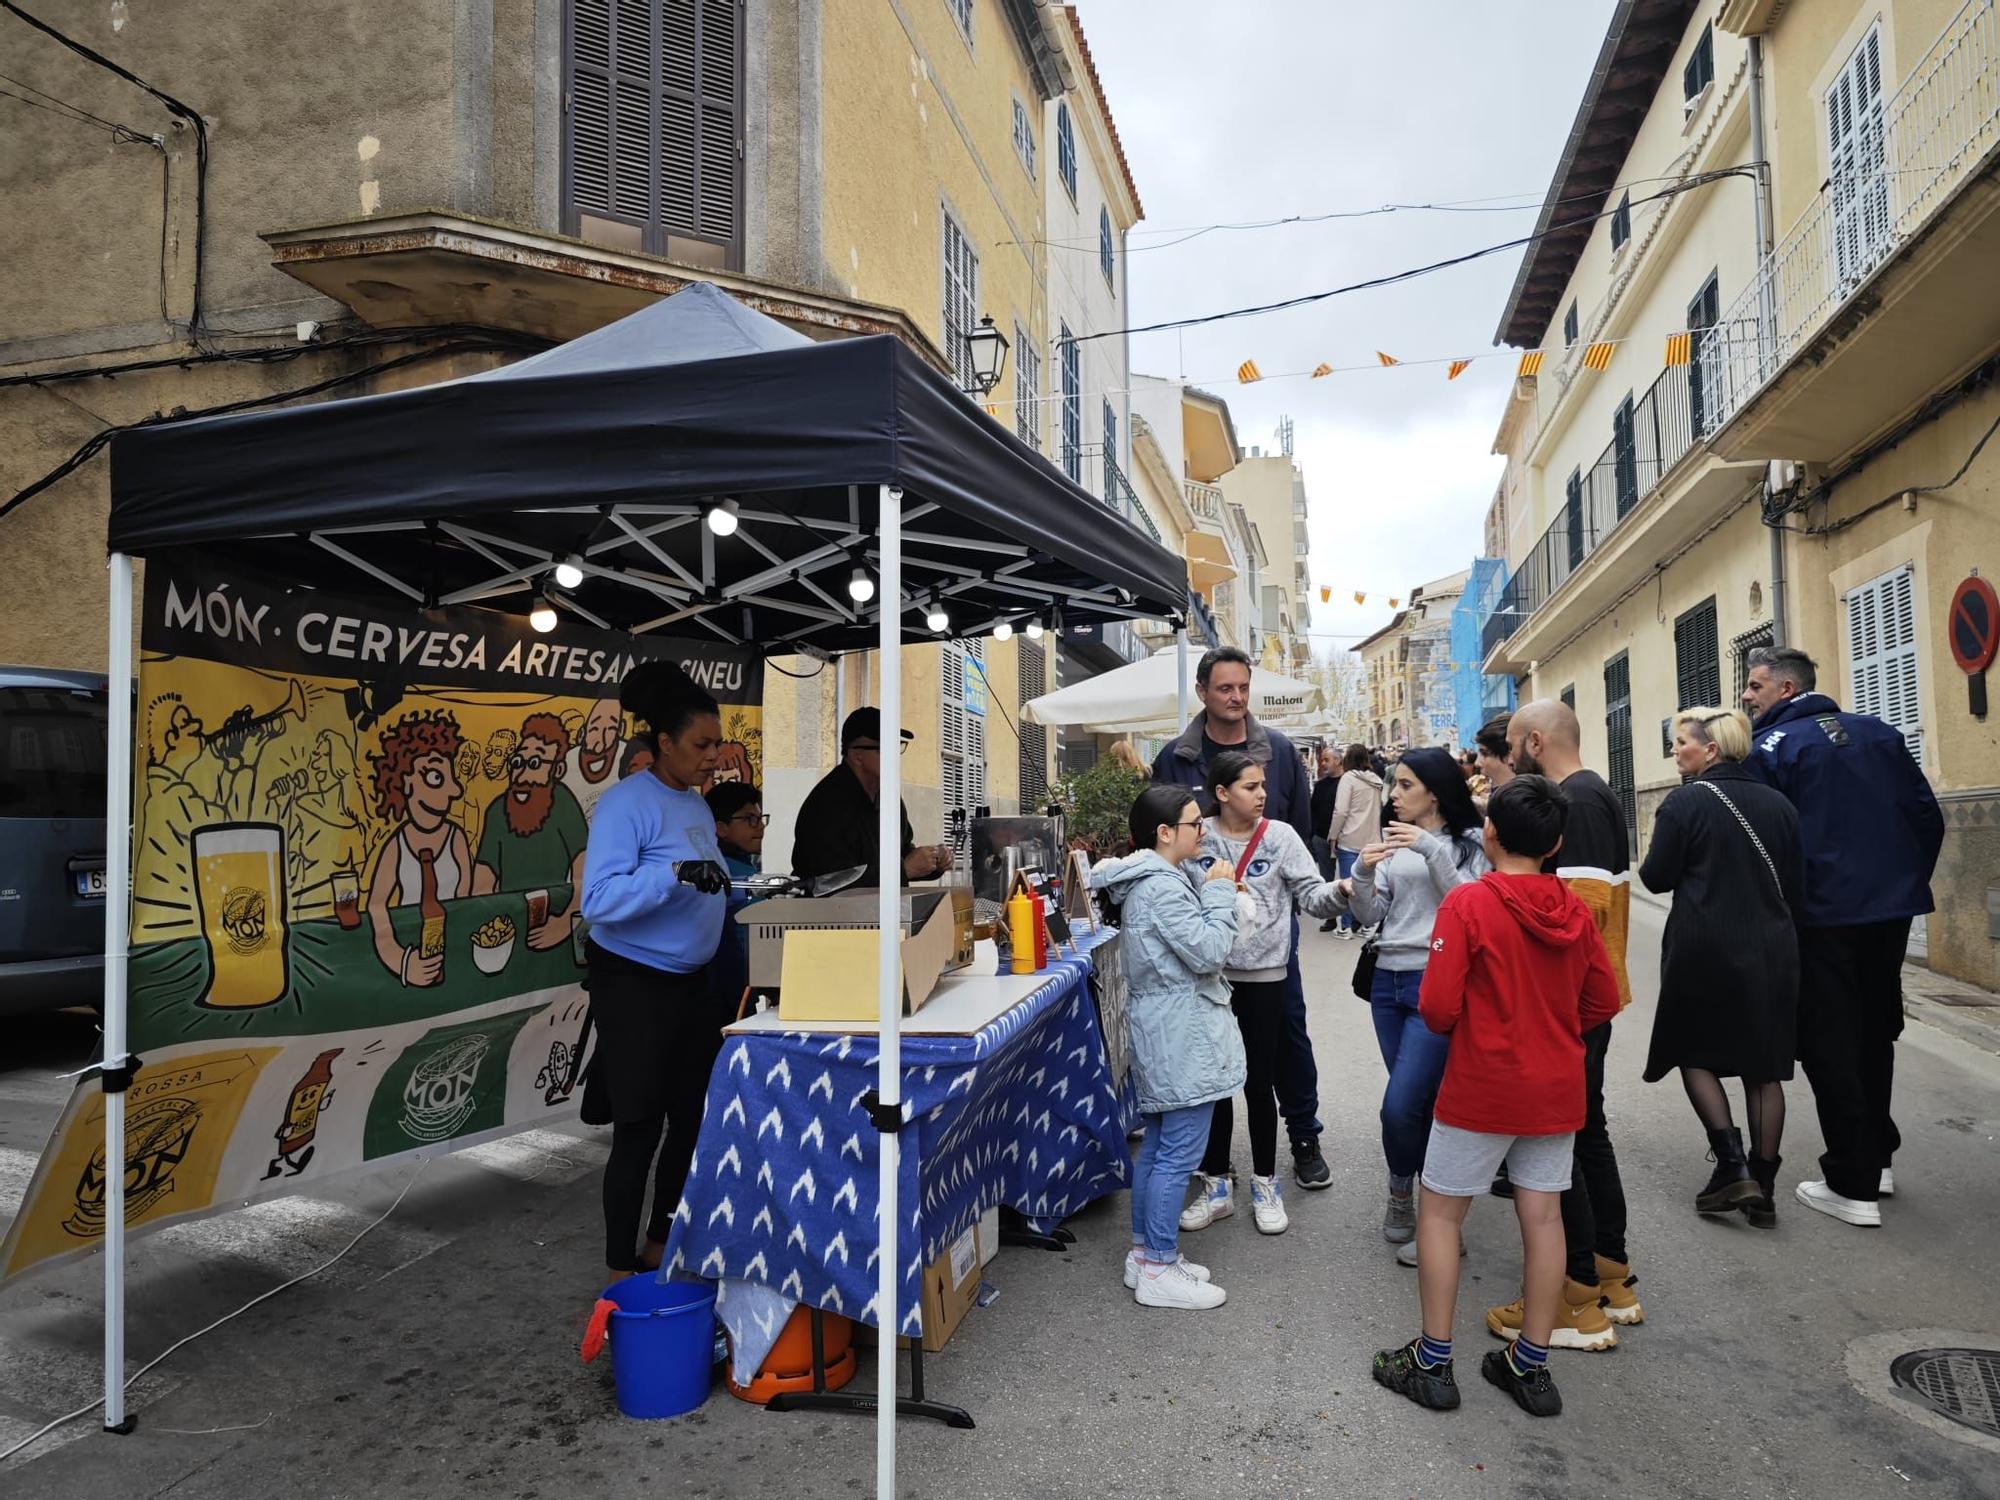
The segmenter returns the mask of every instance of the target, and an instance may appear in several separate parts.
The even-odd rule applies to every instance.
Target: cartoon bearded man
[[[508,788],[486,811],[473,876],[474,895],[501,891],[534,891],[568,883],[573,891],[562,914],[554,914],[551,903],[543,909],[543,920],[527,930],[528,947],[539,950],[553,948],[569,939],[581,883],[589,828],[582,807],[562,779],[570,748],[568,732],[558,717],[540,712],[524,720],[513,753],[507,758]]]
[[[605,698],[593,703],[583,721],[562,782],[575,797],[587,818],[593,811],[597,798],[614,783],[623,736],[624,717],[616,698]]]

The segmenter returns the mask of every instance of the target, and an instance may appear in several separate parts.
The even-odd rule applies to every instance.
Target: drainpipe
[[[1769,330],[1768,281],[1763,269],[1775,245],[1770,173],[1766,147],[1763,87],[1762,36],[1754,35],[1748,39],[1749,104],[1758,254],[1759,282],[1767,290],[1760,303],[1760,339]],[[1773,645],[1782,647],[1788,643],[1785,535],[1783,528],[1771,527],[1769,545]]]

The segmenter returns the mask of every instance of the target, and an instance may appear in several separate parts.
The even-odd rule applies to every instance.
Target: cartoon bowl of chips
[[[479,927],[474,933],[472,939],[474,961],[480,972],[490,975],[500,973],[510,960],[514,945],[516,930],[512,920],[504,916],[495,916]]]

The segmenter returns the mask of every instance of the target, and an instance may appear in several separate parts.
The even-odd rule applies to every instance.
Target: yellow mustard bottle
[[[1009,898],[1005,907],[1011,950],[1011,972],[1016,976],[1037,973],[1035,902],[1024,890],[1018,889]]]

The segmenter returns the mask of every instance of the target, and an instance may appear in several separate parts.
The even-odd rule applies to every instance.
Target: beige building
[[[1641,3],[1619,9],[1549,196],[1571,214],[1601,208],[1610,218],[1542,240],[1524,264],[1500,330],[1505,341],[1548,350],[1540,380],[1519,383],[1500,432],[1512,584],[1487,632],[1488,668],[1522,674],[1525,693],[1574,693],[1590,759],[1625,793],[1642,846],[1656,800],[1675,783],[1660,726],[1696,698],[1734,700],[1749,647],[1774,638],[1805,648],[1819,662],[1822,691],[1900,727],[1945,804],[1948,834],[1934,887],[1939,909],[1912,944],[1940,969],[1991,985],[2000,982],[2000,946],[1987,912],[2000,861],[2000,736],[1967,708],[1967,687],[1949,652],[1951,592],[1968,571],[2000,566],[2000,447],[1978,445],[2000,418],[2000,302],[1991,293],[2000,256],[2000,29],[1993,0]],[[1624,186],[1663,176],[1672,198],[1622,209]],[[1620,340],[1605,372],[1584,371],[1576,351],[1594,340]],[[1666,333],[1692,331],[1690,363],[1663,363]]]
[[[1048,209],[1059,156],[1048,122],[1067,117],[1093,230],[1102,206],[1117,233],[1090,327],[1117,326],[1124,295],[1123,236],[1139,206],[1075,17],[1067,8],[972,0],[873,5],[804,0],[688,4],[685,26],[631,25],[649,12],[603,0],[497,0],[485,6],[353,0],[299,52],[291,9],[205,0],[135,12],[50,0],[36,14],[173,99],[170,105],[8,16],[0,16],[0,49],[32,98],[3,100],[9,272],[0,282],[0,550],[69,608],[0,613],[0,661],[101,666],[107,469],[91,446],[116,425],[249,400],[354,395],[468,373],[572,337],[702,278],[817,338],[889,332],[972,385],[967,336],[989,315],[1013,348],[999,396],[1052,344]],[[1016,638],[906,651],[905,712],[918,738],[903,766],[912,818],[933,835],[952,809],[1037,801],[1053,769],[1054,745],[981,712],[969,676],[1018,724],[1018,702],[1055,683],[1054,640]],[[767,673],[765,742],[776,864],[786,857],[785,811],[833,758],[835,709],[870,701],[870,663],[855,658],[808,681]],[[301,108],[327,78],[340,80],[335,108]],[[1030,439],[1052,452],[1047,424]]]
[[[1165,487],[1170,478],[1179,491],[1179,508],[1153,500],[1148,508],[1160,515],[1163,538],[1167,533],[1166,515],[1173,512],[1189,571],[1190,587],[1199,606],[1194,634],[1219,644],[1243,645],[1244,632],[1243,602],[1256,561],[1247,518],[1228,499],[1220,483],[1243,459],[1228,405],[1222,398],[1180,381],[1136,374],[1131,379],[1134,429],[1145,432],[1159,461],[1149,484]]]
[[[1385,627],[1358,643],[1351,651],[1360,661],[1369,744],[1375,747],[1389,747],[1407,743],[1411,693],[1408,671],[1408,628],[1412,611],[1400,609]]]
[[[1265,666],[1281,673],[1302,668],[1312,658],[1308,630],[1310,618],[1306,487],[1303,472],[1289,454],[1268,454],[1255,447],[1220,482],[1227,500],[1243,508],[1256,527],[1268,554],[1261,584],[1259,656]]]

